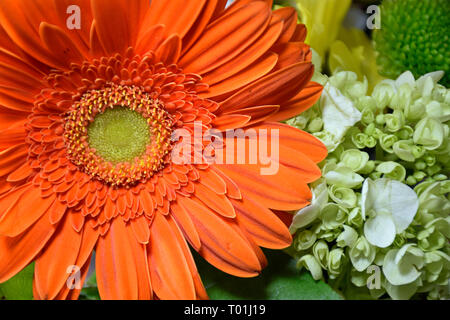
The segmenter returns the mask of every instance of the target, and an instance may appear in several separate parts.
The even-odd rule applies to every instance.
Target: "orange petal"
[[[290,41],[297,42],[304,42],[306,38],[307,34],[307,29],[305,25],[303,24],[297,24],[295,32]]]
[[[129,233],[123,221],[119,218],[112,221],[110,228],[106,234],[98,240],[96,251],[96,275],[99,292],[102,299],[111,300],[134,300],[138,298],[138,283],[137,270],[130,241],[136,241]]]
[[[41,191],[37,188],[30,184],[24,186],[10,192],[0,198],[0,207],[5,208],[0,219],[0,234],[12,237],[18,236],[19,234],[23,232],[42,216],[46,213],[55,200],[55,196],[51,196],[46,198],[41,198]],[[34,204],[32,208],[29,208],[30,204]]]
[[[130,243],[135,263],[138,282],[138,300],[148,300],[152,299],[153,292],[150,280],[150,275],[148,263],[147,250],[146,245],[133,240],[135,232],[131,228],[127,228],[131,240]]]
[[[324,144],[318,139],[310,134],[301,130],[288,125],[276,122],[266,122],[262,124],[256,126],[253,128],[257,130],[261,129],[274,130],[279,130],[279,140],[282,145],[291,149],[298,150],[307,156],[312,160],[317,163],[318,163],[324,160],[328,153],[326,148]]]
[[[273,14],[275,21],[283,21],[284,25],[283,30],[280,37],[277,42],[282,43],[289,42],[295,33],[297,25],[297,14],[296,10],[292,7],[284,7],[274,11]]]
[[[92,13],[96,23],[95,28],[97,32],[98,39],[107,53],[112,55],[116,53],[122,54],[128,47],[132,45],[132,41],[129,24],[139,23],[136,21],[128,21],[128,17],[129,3],[121,0],[91,0]]]
[[[5,62],[0,62],[0,84],[2,87],[11,88],[21,89],[33,93],[37,93],[41,88],[41,81],[39,78],[35,78],[33,74],[28,73],[28,71],[22,71],[21,69],[5,64]],[[29,97],[28,93],[25,97]]]
[[[216,193],[202,184],[195,184],[195,190],[194,194],[200,201],[211,209],[215,212],[227,218],[235,218],[235,213],[234,208],[226,195]]]
[[[45,215],[32,226],[28,230],[16,237],[8,237],[0,236],[0,283],[5,282],[19,272],[30,263],[41,250],[56,230],[55,226],[50,225],[48,215]]]
[[[169,1],[163,0],[152,0],[150,8],[144,20],[145,22],[142,28],[145,30],[149,27],[156,24],[162,24],[166,25],[165,35],[169,36],[173,34],[178,34],[182,39],[189,30],[196,20],[207,0],[188,1],[182,0],[173,0]]]
[[[287,42],[289,43],[284,43],[276,45],[272,50],[277,53],[279,57],[278,62],[276,68],[277,70],[282,69],[296,63],[307,61],[307,55],[310,51],[310,47],[302,42]]]
[[[35,271],[36,289],[42,299],[54,299],[65,284],[70,274],[66,271],[74,265],[79,252],[82,238],[82,233],[77,233],[72,227],[72,223],[67,215],[65,221],[60,224],[54,236],[48,245],[43,251],[41,255],[37,258],[35,266]]]
[[[229,224],[233,222],[224,219],[217,215],[205,206],[197,202],[185,197],[179,197],[178,200],[183,207],[187,210],[199,233],[202,245],[199,253],[210,263],[219,269],[230,274],[241,277],[252,277],[257,275],[262,268],[257,257],[252,249],[245,240],[238,235]]]
[[[302,62],[288,67],[270,74],[255,82],[245,87],[226,100],[220,103],[220,107],[222,111],[229,111],[250,106],[278,104],[289,99],[300,91],[309,81],[313,75],[314,69],[311,63]]]
[[[260,169],[260,165],[216,165],[219,169],[235,181],[239,188],[254,200],[271,209],[286,210],[295,210],[303,207],[308,203],[312,196],[311,192],[305,181],[300,180],[293,170],[289,169],[281,164],[279,164],[278,171],[275,175],[261,175]],[[255,184],[260,187],[254,188]]]
[[[4,29],[8,35],[14,42],[18,46],[28,54],[39,61],[49,66],[56,67],[61,67],[57,62],[58,60],[53,53],[49,52],[42,44],[38,32],[39,25],[45,17],[46,21],[53,23],[60,20],[57,15],[52,1],[35,1],[17,0],[13,2],[0,2],[0,20]]]
[[[143,55],[151,51],[155,52],[165,40],[164,33],[165,26],[160,24],[156,25],[152,25],[138,40],[136,47],[136,53]]]
[[[317,83],[313,82],[309,82],[309,84],[304,88],[294,97],[290,100],[286,102],[281,105],[279,111],[275,114],[266,120],[276,122],[286,120],[298,115],[309,109],[311,107],[318,101],[322,93],[323,86]]]
[[[135,218],[130,221],[131,228],[133,231],[134,236],[135,236],[137,241],[142,244],[146,244],[149,242],[150,234],[150,230],[149,225],[150,221],[143,215],[139,217]]]
[[[163,42],[160,47],[156,50],[155,55],[156,60],[164,63],[168,65],[177,63],[180,55],[181,49],[181,38],[177,35],[172,35]]]
[[[227,189],[226,186],[225,182],[218,174],[211,170],[199,170],[200,178],[199,183],[200,183],[209,188],[209,189],[217,194],[226,194]]]
[[[223,131],[230,130],[243,127],[250,121],[251,117],[251,116],[247,115],[237,114],[229,114],[225,115],[221,115],[214,119],[212,123],[213,128],[217,130]]]
[[[242,53],[228,62],[217,68],[203,75],[203,81],[211,85],[222,81],[228,78],[249,66],[266,53],[278,38],[281,32],[283,25],[282,20],[275,23],[270,23],[265,32],[249,47]]]
[[[263,2],[252,2],[238,10],[222,17],[209,26],[195,44],[180,60],[180,66],[184,68],[186,72],[201,74],[210,71],[227,62],[241,53],[263,33],[269,22],[270,16],[270,10]]]
[[[198,251],[200,249],[201,245],[200,239],[197,231],[185,208],[177,203],[172,203],[170,207],[171,214],[187,239],[193,248]]]
[[[197,299],[208,299],[208,296],[201,279],[199,274],[194,260],[185,239],[182,234],[180,229],[177,224],[173,219],[169,218],[167,221],[172,231],[175,236],[174,241],[177,241],[179,245],[183,252],[184,258],[187,263],[193,280],[196,293]]]
[[[183,253],[178,242],[173,240],[175,236],[164,216],[157,213],[151,227],[151,234],[150,243],[148,247],[148,253],[151,281],[154,291],[160,299],[177,299],[190,300],[195,299],[195,289],[191,274]]]
[[[246,123],[246,127],[263,121],[277,114],[280,106],[276,105],[265,105],[263,106],[258,106],[239,109],[227,112],[224,114],[233,115],[231,114],[242,115],[246,115],[251,117],[251,120]]]
[[[10,174],[8,175],[7,180],[9,182],[17,182],[22,181],[29,177],[34,171],[30,166],[28,162],[25,162],[25,163]]]
[[[278,58],[277,54],[269,52],[254,63],[248,67],[223,81],[214,85],[210,86],[208,91],[199,95],[200,97],[204,98],[208,98],[221,95],[238,89],[262,77],[271,71],[275,66],[277,64]]]
[[[201,12],[198,16],[195,22],[188,32],[183,38],[183,49],[182,54],[188,51],[202,33],[208,24],[214,16],[223,10],[228,0],[208,0],[204,6]]]
[[[233,200],[232,202],[235,207],[237,215],[237,219],[247,230],[258,245],[266,248],[275,249],[282,249],[287,247],[292,243],[292,238],[287,227],[274,213],[257,202],[253,201],[248,196],[241,200]]]
[[[71,63],[82,63],[85,59],[85,58],[81,50],[75,45],[70,37],[62,29],[57,26],[43,22],[39,26],[39,33],[42,40],[50,52],[54,53],[58,60],[58,64],[64,66],[69,70]]]

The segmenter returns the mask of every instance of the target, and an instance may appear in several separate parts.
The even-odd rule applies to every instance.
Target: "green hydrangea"
[[[288,251],[298,260],[298,267],[308,269],[315,279],[323,279],[350,298],[377,298],[388,296],[394,299],[408,299],[416,295],[423,295],[430,299],[449,298],[448,283],[450,276],[450,178],[450,147],[449,136],[450,114],[450,90],[437,83],[444,73],[435,71],[416,80],[411,72],[405,72],[395,80],[382,80],[368,96],[367,81],[357,81],[356,74],[349,72],[341,72],[329,78],[316,75],[316,80],[324,84],[324,93],[316,105],[303,114],[288,121],[292,125],[310,132],[323,141],[329,151],[327,159],[321,163],[322,178],[311,185],[313,195],[312,204],[295,213],[290,229],[295,235],[293,245]]]
[[[405,71],[410,70],[416,77],[437,70],[445,71],[446,75],[440,83],[450,86],[450,56],[449,52],[450,20],[450,2],[446,0],[384,0],[380,8],[381,18],[381,29],[374,31],[373,38],[375,42],[375,47],[379,55],[377,62],[380,67],[380,73],[386,77],[395,78]]]

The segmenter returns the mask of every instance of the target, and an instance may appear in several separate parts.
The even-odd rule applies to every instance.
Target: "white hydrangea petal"
[[[358,238],[358,234],[353,228],[346,225],[343,225],[344,231],[340,234],[336,240],[339,247],[346,247],[344,246],[352,247],[357,240]]]
[[[415,84],[415,78],[411,71],[407,71],[405,72],[399,76],[395,82],[395,83],[398,89],[399,88],[404,84],[407,83],[412,88],[414,88]]]
[[[294,216],[291,224],[289,229],[292,234],[298,229],[306,226],[311,223],[319,216],[321,208],[328,202],[328,192],[326,182],[323,182],[313,189],[313,197],[310,205],[303,208],[298,211]]]
[[[445,74],[445,72],[441,70],[437,71],[436,71],[428,73],[420,77],[417,81],[418,88],[419,87],[421,87],[422,82],[424,82],[428,77],[432,79],[435,84],[439,82],[444,76]]]
[[[383,264],[383,273],[389,283],[396,286],[409,284],[413,282],[420,277],[421,273],[417,269],[416,265],[418,261],[418,257],[412,254],[406,254],[407,248],[405,250],[393,249],[388,252],[385,257]],[[402,258],[397,259],[399,254]]]
[[[372,181],[367,178],[363,185],[361,203],[364,215],[366,215],[372,210],[378,213],[388,213],[391,215],[396,227],[396,233],[399,233],[405,230],[412,222],[418,210],[419,202],[417,195],[409,186],[398,181],[390,179],[379,179]]]
[[[351,169],[347,167],[340,167],[328,172],[324,176],[327,180],[327,182],[331,184],[348,188],[353,188],[359,185],[364,181],[363,177],[356,173]]]
[[[324,88],[320,102],[320,104],[322,111],[322,119],[324,123],[324,130],[327,132],[332,133],[335,139],[339,140],[344,136],[348,129],[361,120],[361,112],[356,108],[351,100],[345,96],[335,87],[334,87],[329,83],[327,83]]]
[[[419,202],[417,194],[407,185],[395,180],[390,180],[390,204],[392,217],[396,227],[397,233],[401,233],[410,225],[414,218],[417,212],[419,206]]]
[[[394,300],[409,300],[416,292],[418,288],[418,286],[417,282],[413,282],[409,284],[403,285],[398,286],[390,284],[387,280],[384,286],[384,287],[389,296]]]
[[[364,227],[364,234],[367,239],[371,244],[381,248],[385,248],[392,244],[395,239],[396,233],[396,228],[394,222],[392,218],[389,214],[383,213],[377,213],[374,217],[370,218],[365,222]]]

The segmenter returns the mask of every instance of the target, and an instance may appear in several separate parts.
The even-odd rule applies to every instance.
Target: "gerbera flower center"
[[[103,113],[97,115],[92,123],[88,127],[88,142],[91,148],[95,149],[100,156],[105,160],[113,163],[128,162],[132,163],[134,159],[143,155],[150,141],[150,128],[145,118],[137,112],[125,107],[120,106],[116,106],[107,110]]]
[[[109,84],[102,89],[88,91],[73,105],[66,118],[64,135],[67,153],[70,160],[82,170],[95,178],[114,186],[127,186],[140,182],[144,182],[161,169],[167,162],[171,147],[172,119],[160,101],[152,99],[142,88],[135,86],[128,86]]]

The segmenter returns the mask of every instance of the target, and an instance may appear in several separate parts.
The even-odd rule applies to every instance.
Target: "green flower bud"
[[[364,167],[359,172],[362,174],[366,174],[366,175],[371,173],[375,168],[376,164],[375,165],[375,161],[371,160],[369,160]]]
[[[446,239],[444,235],[440,232],[438,231],[436,227],[432,226],[430,227],[417,233],[418,245],[422,250],[427,251],[432,251],[441,249],[445,244],[446,243]]]
[[[426,171],[428,174],[429,175],[431,176],[436,174],[442,170],[442,167],[436,164],[432,166],[427,168]]]
[[[322,130],[323,124],[323,120],[320,118],[315,118],[309,123],[308,127],[308,131],[312,133],[318,132]]]
[[[450,265],[450,257],[442,251],[434,251],[430,252],[425,252],[425,259],[426,281],[431,282],[437,281],[440,275],[444,269],[449,269]]]
[[[390,104],[391,100],[393,97],[395,93],[395,89],[392,83],[395,81],[389,80],[387,81],[383,81],[376,85],[373,91],[372,96],[375,100],[377,103],[377,107],[382,110],[383,109]]]
[[[364,125],[368,125],[374,122],[375,120],[375,116],[373,111],[369,107],[365,107],[362,112],[362,117],[361,121]]]
[[[416,125],[413,137],[414,143],[421,145],[428,150],[435,150],[441,146],[446,136],[445,133],[444,128],[440,122],[432,118],[427,117],[419,121]]]
[[[368,176],[373,180],[375,180],[380,179],[383,174],[381,173],[383,172],[373,172]]]
[[[400,141],[401,140],[406,140],[410,139],[413,135],[414,131],[410,126],[404,126],[403,128],[399,130],[396,134]]]
[[[346,221],[347,215],[347,210],[344,208],[334,203],[328,203],[320,210],[320,216],[323,224],[323,228],[329,230],[336,229]]]
[[[412,176],[408,176],[406,180],[406,183],[411,186],[415,185],[416,183],[417,185],[417,180]]]
[[[345,87],[343,91],[346,96],[355,101],[356,100],[360,97],[366,96],[368,89],[368,82],[366,78],[365,77],[363,82],[359,82],[359,81],[353,83],[349,82],[346,83],[348,83]]]
[[[418,99],[412,103],[408,104],[405,108],[404,112],[406,120],[410,121],[411,122],[416,122],[422,118],[425,113],[425,106],[423,102],[423,99]]]
[[[363,224],[363,218],[362,213],[360,207],[356,207],[351,210],[348,215],[347,222],[350,225],[356,228],[360,228]]]
[[[372,136],[375,132],[376,127],[374,123],[371,123],[365,128],[364,133],[370,136]]]
[[[329,254],[329,250],[328,246],[326,242],[322,240],[319,240],[319,241],[315,243],[313,247],[312,252],[315,258],[316,258],[320,265],[323,269],[327,269],[328,258]]]
[[[333,170],[327,172],[322,175],[326,178],[328,184],[349,188],[354,188],[361,185],[364,180],[362,177],[349,168],[344,166],[340,166]]]
[[[412,140],[401,140],[394,143],[393,148],[394,153],[401,159],[408,162],[414,162],[416,158],[413,153],[414,145]]]
[[[299,251],[310,249],[317,239],[317,237],[315,233],[309,230],[304,230],[300,232],[299,232],[295,238],[295,244],[294,242],[295,248]]]
[[[400,181],[404,180],[406,176],[406,169],[400,164],[396,162],[388,161],[382,163],[376,167],[376,171],[383,173],[383,178],[388,178]]]
[[[300,269],[304,268],[311,272],[311,274],[314,280],[319,280],[323,278],[322,268],[317,259],[312,255],[308,254],[303,256],[299,259],[297,263],[297,267]]]
[[[402,112],[398,110],[393,110],[395,111],[391,114],[386,114],[385,117],[386,124],[385,125],[386,129],[390,132],[396,132],[400,130],[404,125],[405,121],[404,116]]]
[[[443,181],[448,179],[448,176],[447,176],[443,174],[437,174],[435,175],[431,178],[435,181]]]
[[[366,134],[362,133],[358,133],[356,134],[351,136],[351,139],[354,144],[357,148],[362,149],[366,147],[366,141],[368,137]]]
[[[373,148],[375,147],[377,143],[377,139],[376,138],[372,136],[368,136],[365,141],[365,146],[368,148]]]
[[[351,169],[355,172],[358,172],[365,168],[369,160],[369,156],[367,152],[364,152],[357,149],[349,149],[342,152],[340,159],[342,164]]]
[[[338,204],[345,208],[354,208],[357,202],[357,197],[355,193],[352,189],[343,187],[339,187],[335,185],[332,186],[327,189],[331,199]]]
[[[367,109],[373,111],[371,112],[376,112],[377,108],[377,102],[373,97],[367,96],[362,96],[357,99],[355,104],[358,109],[361,110]]]
[[[394,152],[393,147],[394,145],[398,140],[397,136],[396,136],[392,134],[383,134],[379,140],[380,141],[380,145],[384,151],[389,152],[387,153],[392,153]]]
[[[350,249],[349,254],[350,259],[354,267],[358,271],[363,271],[367,269],[373,262],[375,258],[376,252],[375,247],[368,242],[364,236],[361,236]]]
[[[416,145],[412,148],[412,152],[413,156],[417,159],[420,158],[425,154],[426,150],[421,146]]]
[[[424,156],[423,159],[425,162],[427,166],[433,166],[436,162],[436,157],[434,155],[430,155],[428,154]],[[421,170],[423,170],[422,168]]]
[[[343,225],[344,231],[339,235],[337,239],[337,243],[338,247],[344,247],[349,246],[347,247],[352,247],[358,238],[358,234],[353,228],[346,225]]]
[[[328,272],[331,279],[333,279],[337,277],[340,273],[343,268],[345,260],[345,257],[344,250],[340,248],[337,248],[330,251],[328,259]]]
[[[426,177],[426,174],[422,171],[415,171],[413,175],[414,178],[418,181],[420,181]]]
[[[385,122],[384,114],[378,114],[375,119],[375,123],[379,125],[384,125],[386,121]]]
[[[427,166],[425,162],[420,160],[418,161],[414,164],[414,165],[417,170],[424,170]]]

